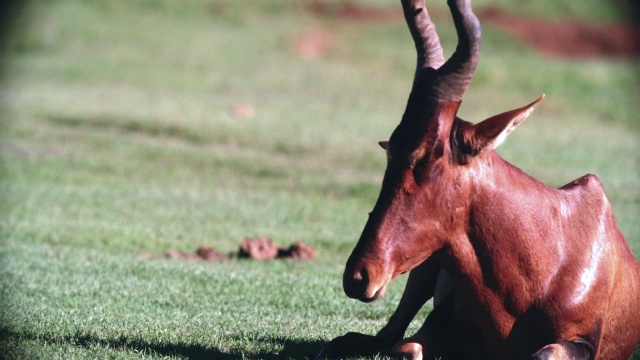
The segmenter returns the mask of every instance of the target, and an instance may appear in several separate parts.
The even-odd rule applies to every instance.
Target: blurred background
[[[226,0],[49,0],[3,4],[2,77],[0,101],[1,131],[0,236],[2,315],[0,348],[8,358],[90,357],[301,358],[315,352],[324,341],[348,331],[376,332],[391,314],[401,293],[403,278],[396,282],[385,299],[367,306],[347,299],[341,289],[341,270],[377,197],[386,159],[376,143],[389,137],[404,109],[415,67],[414,49],[397,0],[263,0],[247,2]],[[459,112],[462,118],[474,122],[533,101],[543,92],[548,96],[528,120],[498,150],[505,158],[550,186],[560,186],[588,172],[600,176],[619,224],[636,256],[640,256],[640,106],[638,4],[630,1],[475,0],[473,6],[483,25],[483,46],[479,68]],[[301,240],[318,250],[315,260],[298,262],[255,262],[232,259],[215,264],[163,258],[167,250],[192,251],[203,244],[223,253],[233,253],[245,237],[265,236],[282,247]],[[455,49],[456,37],[445,2],[428,2],[447,56]]]

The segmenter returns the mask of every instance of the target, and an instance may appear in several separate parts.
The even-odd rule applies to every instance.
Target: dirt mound
[[[297,242],[292,245],[287,249],[279,248],[278,258],[284,258],[301,260],[314,259],[317,251],[312,247],[307,244],[301,242]]]
[[[278,256],[278,247],[274,244],[269,239],[264,237],[258,238],[248,238],[243,241],[240,247],[238,255],[242,258],[250,258],[258,260],[262,260],[273,259]]]
[[[195,253],[173,250],[166,251],[164,254],[165,258],[190,260],[195,261],[208,261],[213,262],[226,260],[232,257],[245,258],[257,260],[283,259],[300,260],[310,260],[316,257],[316,250],[309,245],[302,242],[297,242],[286,248],[277,246],[269,239],[265,237],[260,237],[256,238],[247,238],[243,240],[237,253],[228,255],[220,253],[207,246],[202,246],[198,247]],[[155,257],[152,253],[144,252],[138,256],[143,259],[151,259]]]
[[[199,246],[196,251],[196,255],[204,260],[211,261],[216,261],[225,260],[229,257],[227,255],[217,252],[210,248],[205,246]]]
[[[194,254],[181,251],[171,250],[165,252],[164,255],[165,257],[175,259],[183,259],[199,261],[219,261],[228,259],[227,255],[217,252],[210,248],[205,246],[199,246]]]
[[[329,51],[334,41],[334,36],[331,30],[324,28],[312,28],[295,37],[291,42],[291,47],[294,52],[304,58],[308,59],[321,57]]]
[[[297,242],[293,244],[288,248],[278,247],[267,238],[261,237],[259,238],[247,238],[242,242],[238,256],[242,258],[250,258],[258,260],[264,260],[277,258],[282,259],[295,259],[300,260],[313,259],[316,254],[316,250],[309,245],[301,242]]]
[[[540,18],[523,18],[509,14],[498,7],[488,7],[477,11],[478,16],[485,25],[489,24],[499,27],[524,43],[536,49],[546,55],[560,57],[585,57],[628,58],[640,56],[640,27],[636,25],[617,23],[596,23],[575,19],[567,19],[560,21],[552,21]],[[383,7],[357,4],[348,1],[342,2],[331,2],[324,0],[312,0],[307,3],[306,9],[314,15],[342,19],[346,21],[374,21],[399,22],[404,21],[400,6],[387,6]],[[307,36],[302,43],[312,44],[319,43],[323,46],[315,45],[314,56],[323,54],[330,43],[329,38],[312,34]],[[438,8],[430,12],[431,17],[437,21],[444,21],[450,19],[450,15]],[[296,52],[304,55],[304,50],[297,50]]]
[[[612,24],[592,23],[579,20],[551,21],[543,19],[528,19],[514,17],[497,8],[489,8],[477,14],[483,22],[496,25],[520,40],[547,55],[565,57],[637,57],[640,53],[640,27],[627,24]]]

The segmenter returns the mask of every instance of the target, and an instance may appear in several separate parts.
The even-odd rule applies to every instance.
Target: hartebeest
[[[480,51],[481,33],[479,22],[471,10],[471,0],[448,0],[458,37],[458,46],[450,59],[445,62],[437,34],[422,0],[401,0],[406,20],[417,50],[418,61],[412,88],[402,120],[388,141],[379,143],[386,150],[388,161],[379,197],[356,246],[347,262],[343,278],[343,289],[349,297],[368,302],[381,297],[389,283],[399,274],[410,272],[400,304],[385,327],[375,336],[351,333],[333,340],[324,349],[322,356],[375,353],[389,347],[393,356],[415,359],[583,359],[615,360],[628,359],[640,339],[640,266],[616,223],[609,203],[597,176],[586,175],[558,189],[549,187],[532,178],[500,157],[494,150],[516,126],[523,122],[543,98],[521,108],[500,114],[475,124],[460,119],[456,114],[476,68]],[[415,336],[403,339],[404,333],[415,314],[430,297],[434,297],[434,309]]]

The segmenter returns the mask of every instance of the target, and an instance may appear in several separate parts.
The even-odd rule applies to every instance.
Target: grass
[[[392,313],[400,297],[404,279],[394,282],[385,298],[371,305],[348,300],[341,290],[341,270],[377,196],[385,159],[375,143],[389,136],[403,111],[414,61],[410,40],[401,22],[353,22],[311,15],[298,1],[260,1],[244,8],[240,2],[192,0],[176,1],[54,0],[30,5],[18,21],[4,60],[4,81],[0,100],[2,123],[0,197],[0,295],[0,357],[13,359],[50,358],[312,358],[325,341],[349,331],[375,333]],[[619,222],[636,256],[640,256],[640,194],[637,62],[613,60],[569,60],[543,58],[494,28],[486,26],[482,62],[460,113],[473,121],[529,102],[545,91],[547,99],[500,149],[506,158],[549,185],[559,186],[589,171],[601,176]],[[214,264],[163,259],[162,252],[172,249],[191,251],[203,244],[224,252],[235,252],[242,238],[266,235],[281,246],[303,240],[318,249],[318,258],[311,262],[251,262],[236,259]],[[319,29],[330,33],[330,50],[319,58],[301,58],[289,45],[301,34]],[[586,16],[562,2],[544,2],[534,12]],[[234,106],[249,104],[256,110],[253,118],[234,117]],[[438,25],[446,48],[453,44],[453,28]],[[622,18],[609,7],[601,19]],[[408,332],[419,328],[419,318]]]
[[[368,326],[378,326],[389,306],[382,304],[371,307],[343,306],[339,286],[326,287],[327,278],[314,278],[313,272],[326,267],[306,263],[284,262],[259,263],[247,261],[232,261],[216,265],[183,262],[178,264],[162,259],[142,261],[135,255],[58,246],[27,246],[12,244],[12,250],[3,252],[11,271],[3,276],[7,285],[24,290],[6,304],[3,333],[15,354],[52,354],[63,357],[76,355],[80,357],[134,357],[142,355],[153,357],[170,356],[196,358],[238,358],[243,355],[254,358],[307,357],[314,348],[319,349],[324,337],[332,335],[323,325],[331,321],[347,328],[350,318],[360,318],[362,331]],[[27,260],[34,258],[47,260],[34,263]],[[333,269],[333,277],[339,277],[339,269]]]

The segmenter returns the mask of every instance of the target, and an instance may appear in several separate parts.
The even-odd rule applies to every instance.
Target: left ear
[[[476,124],[472,124],[458,129],[455,135],[458,149],[466,156],[475,156],[487,150],[491,150],[497,148],[515,128],[525,120],[533,111],[538,104],[544,99],[545,95],[543,94],[535,101],[530,104],[523,107],[496,115]]]

